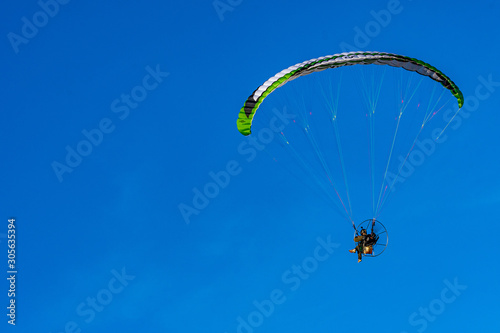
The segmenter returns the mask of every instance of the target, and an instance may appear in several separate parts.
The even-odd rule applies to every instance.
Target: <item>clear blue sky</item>
[[[101,3],[41,0],[3,4],[0,16],[2,72],[0,231],[2,280],[0,284],[1,332],[206,332],[229,333],[370,331],[375,332],[464,332],[499,331],[500,268],[493,235],[500,233],[498,212],[500,193],[498,133],[500,94],[499,4],[495,1],[408,0],[344,1],[149,1],[133,4],[116,1]],[[341,52],[347,44],[360,49],[398,53],[427,61],[451,77],[469,100],[443,141],[390,197],[380,218],[390,231],[390,243],[384,255],[358,263],[347,250],[353,246],[351,226],[325,198],[290,177],[262,151],[251,159],[237,150],[247,140],[236,129],[236,116],[247,97],[269,77],[287,67],[312,58]],[[7,218],[16,216],[17,232],[16,328],[7,323]],[[197,189],[202,191],[222,169],[233,173],[227,185],[212,188],[212,199],[197,202],[197,212],[184,219],[178,205],[193,205]]]

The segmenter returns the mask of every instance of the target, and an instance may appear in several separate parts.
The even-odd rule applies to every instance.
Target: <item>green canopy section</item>
[[[463,94],[458,87],[452,80],[439,70],[429,64],[417,59],[395,54],[379,52],[362,51],[336,54],[309,60],[295,65],[285,69],[269,79],[252,93],[245,102],[239,113],[237,124],[238,129],[242,134],[246,136],[250,134],[252,121],[256,111],[265,98],[276,89],[290,81],[299,77],[327,69],[353,65],[367,65],[371,64],[380,65],[388,65],[394,67],[399,67],[428,77],[440,83],[454,95],[457,99],[459,108],[461,108],[464,102]]]

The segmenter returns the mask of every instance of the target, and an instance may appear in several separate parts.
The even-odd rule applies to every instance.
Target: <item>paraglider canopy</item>
[[[441,71],[427,63],[417,59],[395,54],[382,52],[362,51],[336,54],[313,59],[300,63],[283,70],[272,77],[265,82],[252,93],[244,104],[240,111],[237,123],[238,130],[245,136],[251,134],[251,127],[253,118],[256,111],[265,98],[276,89],[299,77],[328,69],[356,65],[386,65],[394,67],[399,67],[428,77],[440,83],[447,89],[448,89],[457,100],[460,109],[464,101],[463,94],[455,83]]]

